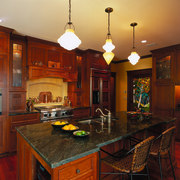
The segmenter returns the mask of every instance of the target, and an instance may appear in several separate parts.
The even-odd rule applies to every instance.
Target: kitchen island
[[[31,125],[22,126],[17,128],[17,139],[18,148],[17,146],[18,160],[18,171],[17,175],[19,180],[23,179],[35,179],[36,175],[37,160],[44,167],[51,176],[51,179],[98,179],[98,153],[101,147],[111,144],[124,139],[137,133],[159,125],[167,124],[175,122],[173,118],[166,118],[155,117],[135,119],[130,117],[126,112],[115,113],[116,118],[113,118],[110,123],[105,122],[101,124],[101,119],[90,119],[78,121],[78,119],[71,122],[72,124],[77,125],[80,129],[91,132],[89,136],[84,138],[76,137],[71,133],[63,131],[59,129],[54,129],[50,123],[43,123]]]

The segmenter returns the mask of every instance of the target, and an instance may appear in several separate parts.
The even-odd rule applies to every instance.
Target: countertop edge
[[[70,162],[78,159],[91,154],[99,151],[99,148],[97,147],[95,148],[93,148],[93,149],[80,154],[74,156],[70,158],[68,158],[64,160],[60,161],[62,162],[51,164],[51,166],[49,167],[54,168],[58,167],[62,165]]]

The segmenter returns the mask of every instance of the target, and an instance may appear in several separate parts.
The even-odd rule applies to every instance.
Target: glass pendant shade
[[[76,48],[81,44],[81,40],[76,36],[73,29],[66,29],[65,33],[58,39],[58,43],[64,48],[68,50],[72,50]]]
[[[64,34],[57,40],[60,45],[61,46],[65,49],[70,50],[72,50],[76,48],[81,44],[81,40],[75,35],[74,30],[75,29],[73,24],[71,20],[71,0],[69,0],[69,21],[66,25],[65,28],[66,30]]]
[[[139,61],[140,57],[137,53],[138,52],[132,51],[130,57],[129,55],[128,59],[132,65],[134,65]],[[138,23],[134,22],[129,25],[132,27],[133,27],[133,50],[135,50],[135,26],[137,26],[137,24]]]
[[[109,65],[110,63],[114,57],[114,53],[112,52],[106,52],[102,54],[104,55],[103,56],[107,64]]]
[[[135,65],[138,61],[140,58],[140,56],[135,52],[131,52],[131,54],[128,58],[128,59],[132,65]]]
[[[103,49],[106,51],[103,55],[104,58],[107,64],[109,65],[112,60],[114,57],[114,53],[112,52],[111,51],[115,49],[115,47],[112,43],[112,41],[110,31],[110,13],[113,12],[113,8],[109,7],[105,9],[105,12],[108,13],[108,31],[106,41],[104,45],[103,44]]]
[[[103,49],[107,52],[110,52],[115,49],[115,47],[112,43],[112,40],[110,39],[106,39],[106,42],[104,46],[103,45]]]

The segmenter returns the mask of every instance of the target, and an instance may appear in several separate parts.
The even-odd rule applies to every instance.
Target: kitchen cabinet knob
[[[79,174],[80,172],[80,170],[78,169],[76,169],[76,173]]]

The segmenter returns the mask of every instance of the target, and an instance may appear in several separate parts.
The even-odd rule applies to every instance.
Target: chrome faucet
[[[111,121],[111,114],[110,110],[109,110],[105,108],[105,110],[109,113],[107,115],[108,123],[112,122]]]
[[[104,109],[109,112],[107,113],[109,114],[105,115],[100,108],[98,108],[97,107],[96,112],[99,110],[101,114],[103,117],[107,117],[108,121],[109,124],[111,121],[111,113],[108,109]]]
[[[106,117],[108,115],[105,115],[99,107],[98,109],[97,107],[96,112],[99,110],[102,116]]]

